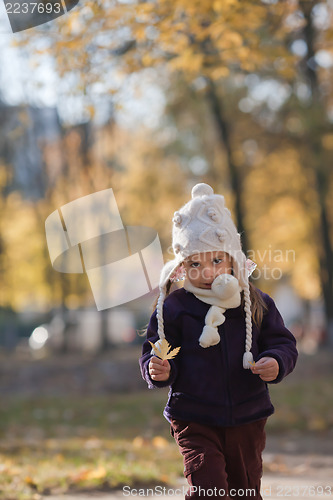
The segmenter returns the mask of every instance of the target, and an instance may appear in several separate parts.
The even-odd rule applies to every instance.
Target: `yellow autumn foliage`
[[[155,3],[151,2],[126,3],[122,2],[86,2],[84,8],[74,10],[70,15],[61,17],[55,22],[56,30],[62,35],[55,38],[46,50],[54,57],[59,74],[64,75],[73,71],[80,75],[79,80],[87,85],[104,79],[104,64],[99,67],[94,64],[95,56],[95,49],[101,49],[96,37],[97,32],[100,40],[103,35],[103,49],[107,57],[106,64],[120,66],[128,75],[150,65],[163,64],[172,71],[176,71],[190,81],[201,75],[218,80],[229,75],[231,65],[237,71],[253,71],[261,68],[263,64],[270,65],[278,55],[282,46],[284,51],[283,39],[289,32],[289,26],[285,21],[297,8],[292,2],[287,2],[283,10],[279,4],[262,4],[248,0],[240,2],[233,0],[211,0],[205,1],[181,0],[169,1],[161,0]],[[39,36],[37,32],[30,32],[28,37],[22,34],[21,43],[34,49],[36,45],[33,40]],[[269,28],[272,18],[275,26],[274,38],[282,43],[262,43],[262,37],[270,39]],[[125,47],[130,41],[130,48]]]

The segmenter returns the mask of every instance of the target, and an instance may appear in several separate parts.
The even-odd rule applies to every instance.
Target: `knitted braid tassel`
[[[160,288],[160,293],[157,304],[156,309],[158,326],[158,330],[157,332],[160,339],[166,338],[165,337],[164,329],[163,310],[163,306],[166,294],[166,288],[165,286]]]
[[[161,360],[173,359],[178,353],[181,347],[177,347],[173,349],[171,345],[167,341],[165,337],[164,329],[163,310],[163,306],[166,295],[166,286],[162,286],[164,287],[160,287],[160,293],[157,304],[156,311],[158,326],[158,330],[159,340],[154,343],[150,342],[152,349],[151,354],[158,356]]]
[[[244,288],[244,308],[246,315],[245,319],[246,325],[246,337],[245,352],[243,356],[243,369],[249,369],[254,362],[253,357],[251,350],[252,344],[252,328],[251,309],[251,305],[249,285]]]

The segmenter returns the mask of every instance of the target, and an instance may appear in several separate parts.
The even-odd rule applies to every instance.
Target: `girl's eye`
[[[213,260],[213,263],[215,264],[219,264],[224,261],[222,260],[224,259],[219,259],[217,258]]]
[[[199,262],[195,262],[191,264],[191,267],[195,268],[200,266],[200,263]]]

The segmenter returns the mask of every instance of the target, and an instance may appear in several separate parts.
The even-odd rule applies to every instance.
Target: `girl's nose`
[[[214,269],[210,266],[206,266],[203,270],[203,278],[206,279],[210,279],[214,278]]]

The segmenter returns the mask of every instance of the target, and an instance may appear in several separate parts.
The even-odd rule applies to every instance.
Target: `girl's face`
[[[199,288],[207,289],[211,289],[211,286],[216,277],[222,274],[231,274],[232,268],[232,258],[226,252],[220,251],[215,251],[213,252],[206,252],[195,254],[189,257],[184,261],[184,265],[187,276],[192,285]]]

